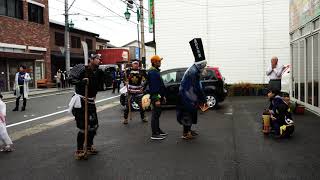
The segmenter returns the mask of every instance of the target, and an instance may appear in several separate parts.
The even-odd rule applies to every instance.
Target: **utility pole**
[[[68,0],[65,0],[65,35],[64,33],[65,42],[64,46],[65,50],[64,53],[65,51],[65,59],[66,71],[68,75],[70,72],[70,50],[69,29],[68,11],[69,9],[68,4]]]
[[[144,15],[143,4],[143,0],[140,0],[140,19],[141,17],[140,21],[141,35],[141,51],[142,51],[141,53],[143,68],[146,68],[146,58],[145,47],[144,32]]]

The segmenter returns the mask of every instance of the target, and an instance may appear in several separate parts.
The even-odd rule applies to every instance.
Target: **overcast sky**
[[[130,21],[127,21],[124,17],[124,13],[126,10],[126,4],[121,0],[76,0],[70,10],[69,14],[80,14],[78,15],[72,15],[68,18],[72,20],[75,25],[75,28],[79,28],[81,29],[99,34],[101,38],[110,40],[110,43],[117,46],[121,46],[133,40],[137,40],[138,36],[137,31],[137,18],[135,13],[130,11],[131,15]],[[64,0],[49,0],[49,19],[63,23],[64,23]],[[148,0],[144,0],[144,6],[146,10],[144,11],[145,17],[145,42],[151,41],[153,36],[149,33],[148,18]],[[68,0],[69,6],[75,0]],[[138,0],[135,1],[139,4]],[[135,7],[133,10],[136,11]]]

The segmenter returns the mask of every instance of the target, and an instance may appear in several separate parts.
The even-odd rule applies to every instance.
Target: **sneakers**
[[[162,140],[166,138],[165,136],[157,135],[152,135],[151,138],[153,140]]]
[[[166,133],[161,130],[160,131],[160,136],[167,136],[169,134],[167,133]]]
[[[11,111],[18,111],[20,110],[16,107]]]
[[[25,107],[22,107],[21,111],[25,111]]]
[[[193,137],[191,131],[187,132],[189,133],[183,133],[182,137],[181,138],[186,140],[190,140],[194,138],[194,135]]]
[[[124,119],[123,122],[123,124],[126,124],[124,125],[128,124],[128,119]]]
[[[92,147],[88,147],[87,150],[88,154],[90,155],[94,155],[98,154],[99,151],[95,148],[91,146]]]

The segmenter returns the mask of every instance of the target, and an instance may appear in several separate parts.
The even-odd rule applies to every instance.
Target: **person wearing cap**
[[[193,137],[198,135],[198,133],[191,129],[193,124],[197,124],[198,108],[203,107],[207,108],[206,97],[203,90],[200,80],[200,76],[205,70],[207,63],[204,54],[201,39],[197,38],[189,42],[191,46],[194,53],[195,59],[195,63],[190,67],[185,72],[180,85],[179,89],[178,98],[178,102],[176,110],[177,112],[177,120],[183,127],[182,139],[188,140],[193,138]]]
[[[95,103],[95,99],[99,88],[98,83],[97,72],[100,62],[100,54],[91,54],[89,59],[89,63],[87,69],[84,64],[79,64],[73,67],[70,72],[70,76],[69,80],[71,84],[75,85],[75,93],[72,98],[69,104],[69,108],[71,109],[76,121],[76,125],[79,130],[77,137],[77,150],[75,153],[75,158],[80,159],[85,156],[83,149],[85,137],[85,99],[85,93],[86,83],[88,86],[88,100],[87,98],[88,104],[88,139],[87,146],[88,154],[97,154],[98,152],[93,146],[94,137],[98,128],[98,120]]]
[[[132,67],[126,69],[125,74],[124,80],[126,85],[128,89],[128,93],[127,98],[135,102],[138,102],[139,107],[140,115],[142,122],[148,122],[145,116],[145,111],[142,107],[142,98],[145,86],[146,76],[146,74],[144,70],[139,67],[139,61],[135,59],[135,60],[132,61]],[[126,102],[126,106],[124,112],[124,117],[123,124],[128,124],[129,106],[128,99],[124,102]]]
[[[31,81],[31,77],[30,77],[29,73],[26,72],[26,66],[21,65],[19,68],[19,72],[17,72],[15,76],[14,93],[16,96],[16,105],[13,111],[19,111],[19,103],[21,95],[23,99],[23,105],[21,111],[25,111],[27,101],[29,90],[29,81]]]
[[[152,132],[151,139],[154,140],[162,140],[166,138],[167,134],[168,133],[166,133],[160,129],[160,125],[159,120],[161,113],[161,104],[165,104],[166,103],[165,92],[165,86],[163,82],[162,78],[160,74],[160,70],[161,62],[163,58],[157,55],[155,55],[151,57],[151,61],[152,67],[148,70],[147,77],[147,81],[149,88],[150,97],[152,106],[152,111],[151,126]]]

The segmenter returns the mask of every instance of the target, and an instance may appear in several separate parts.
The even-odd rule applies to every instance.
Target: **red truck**
[[[130,58],[129,51],[128,49],[122,48],[106,48],[108,49],[97,50],[97,53],[101,54],[101,64],[120,64],[127,63]]]

